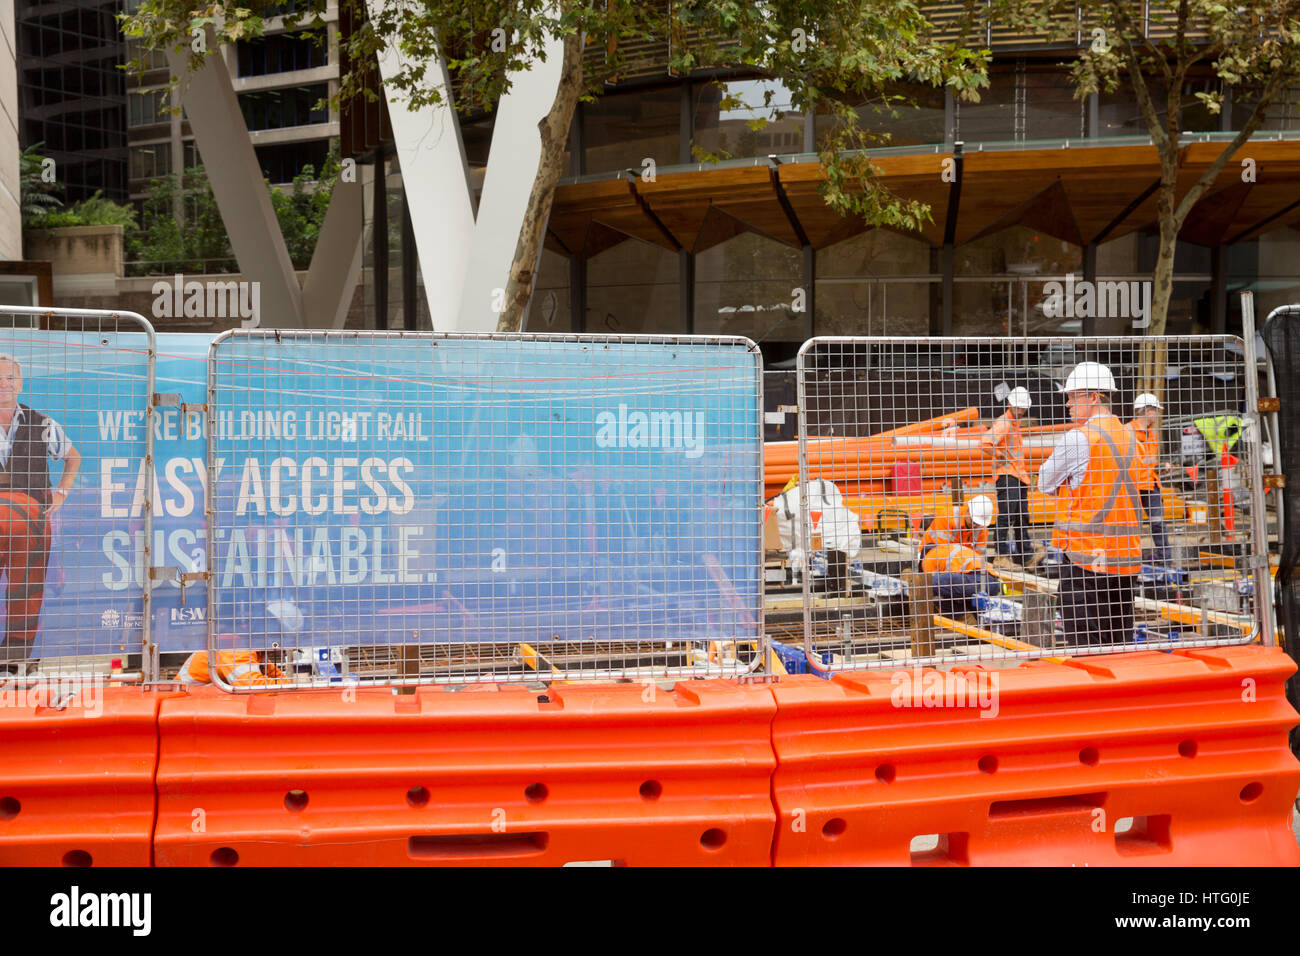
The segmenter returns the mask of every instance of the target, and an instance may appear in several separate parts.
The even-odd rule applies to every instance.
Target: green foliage
[[[271,188],[271,200],[294,267],[298,269],[308,269],[331,198],[333,185],[337,181],[340,167],[337,144],[332,144],[318,176],[310,163],[294,178],[291,188],[288,192],[278,188]]]
[[[988,14],[1001,25],[1075,45],[1078,30],[1083,38],[1072,66],[1076,97],[1082,99],[1096,92],[1114,92],[1124,78],[1128,81],[1160,160],[1160,180],[1155,200],[1161,245],[1154,274],[1154,294],[1148,335],[1163,333],[1171,293],[1177,236],[1192,209],[1205,198],[1221,172],[1261,125],[1277,96],[1300,77],[1300,2],[1296,0],[1182,0],[1149,4],[1146,18],[1129,0],[994,0]],[[1213,115],[1222,109],[1224,89],[1232,88],[1235,103],[1246,117],[1212,162],[1191,182],[1181,163],[1183,96],[1193,69],[1208,64],[1220,82],[1220,90],[1195,93],[1196,100]]]
[[[617,3],[600,0],[425,0],[419,3],[385,3],[372,10],[363,27],[340,41],[351,68],[342,77],[339,99],[375,95],[364,75],[391,41],[401,51],[397,71],[384,81],[417,108],[443,103],[441,72],[432,68],[441,49],[457,86],[456,108],[466,113],[492,109],[517,72],[546,57],[547,39],[585,35],[588,47],[605,51],[598,69],[592,69],[590,55],[576,75],[584,101],[595,99],[623,72],[649,57],[662,57],[665,40],[671,52],[670,68],[679,75],[706,69],[735,69],[779,80],[790,91],[792,108],[832,114],[832,130],[818,146],[826,181],[822,190],[828,203],[843,213],[864,215],[871,223],[917,228],[930,212],[923,204],[900,201],[881,185],[863,149],[883,141],[861,125],[862,106],[886,109],[909,101],[894,90],[900,81],[945,87],[961,98],[975,99],[986,82],[987,49],[934,40],[934,28],[912,0],[768,0],[762,3],[723,0]],[[192,43],[195,30],[214,29],[217,43],[261,34],[269,4],[237,0],[143,0],[136,12],[125,17],[125,31],[148,45],[188,50],[192,69],[217,46]],[[313,24],[324,7],[324,0],[310,0],[296,20]],[[958,26],[973,26],[982,3],[968,0]],[[365,0],[340,0],[362,14]],[[715,161],[719,156],[697,149],[697,158]]]
[[[24,226],[38,227],[43,225],[43,218],[64,204],[55,194],[61,187],[54,182],[47,181],[45,174],[46,157],[39,152],[44,143],[34,143],[20,152],[20,203]]]
[[[141,263],[139,268],[149,273],[234,271],[238,268],[220,212],[203,165],[187,168],[182,183],[175,174],[153,181],[144,205],[139,229],[128,235],[128,259]],[[338,145],[333,143],[319,174],[309,165],[301,171],[288,191],[268,186],[273,206],[295,269],[308,268],[339,172]],[[178,189],[184,218],[179,220],[173,212]]]
[[[135,211],[131,206],[119,204],[103,196],[98,189],[91,197],[62,210],[54,211],[28,221],[28,228],[47,229],[63,227],[121,225],[129,232],[135,228]]]
[[[186,169],[182,178],[172,174],[152,182],[143,206],[140,229],[128,241],[128,259],[145,262],[148,273],[230,271],[234,265],[230,244],[204,167],[200,165]],[[178,190],[184,220],[177,218],[174,211]]]

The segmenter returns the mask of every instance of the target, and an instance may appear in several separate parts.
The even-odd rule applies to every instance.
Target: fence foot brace
[[[652,684],[552,685],[547,692],[495,685],[457,691],[423,686],[409,696],[378,688],[229,695],[209,687],[165,703],[160,714],[159,803],[155,850],[158,865],[430,865],[611,863],[627,865],[769,865],[775,817],[769,791],[775,762],[769,733],[774,708],[769,688],[710,680],[683,682],[668,690]]]
[[[156,715],[163,695],[134,688],[107,688],[100,684],[50,680],[24,685],[12,680],[0,683],[0,866],[149,866],[151,862],[157,749]]]
[[[949,674],[918,668],[838,676],[831,682],[791,676],[772,687],[779,708],[772,733],[778,762],[773,788],[779,818],[773,854],[777,864],[1010,865],[1298,865],[1300,857],[1289,821],[1300,782],[1300,765],[1287,748],[1287,730],[1300,720],[1283,696],[1283,683],[1296,667],[1278,648],[1241,646],[1164,653],[1152,652],[1075,659],[1060,665],[1040,661],[998,671],[955,666]]]

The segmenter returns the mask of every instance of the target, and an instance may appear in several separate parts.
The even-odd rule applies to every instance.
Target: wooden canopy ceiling
[[[919,234],[903,233],[940,246],[949,227],[958,246],[1016,224],[1080,245],[1112,239],[1157,224],[1156,191],[1160,167],[1153,145],[975,152],[964,155],[959,183],[945,181],[943,174],[952,153],[882,156],[874,160],[883,182],[899,196],[929,204],[933,219]],[[651,183],[625,177],[558,187],[547,234],[547,248],[588,258],[632,237],[674,251],[700,252],[744,232],[754,232],[791,246],[825,248],[866,230],[862,219],[841,217],[826,205],[818,190],[821,179],[817,162],[661,173]],[[1186,221],[1179,238],[1207,246],[1240,242],[1276,228],[1300,222],[1300,141],[1249,142],[1226,166]],[[1223,143],[1189,143],[1181,153],[1179,183],[1185,193],[1223,149]],[[1254,160],[1254,182],[1243,182],[1243,158]]]

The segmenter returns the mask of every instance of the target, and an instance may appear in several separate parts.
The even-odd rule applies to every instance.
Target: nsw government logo
[[[689,460],[703,456],[705,420],[703,412],[630,411],[626,404],[619,404],[617,413],[607,411],[599,413],[596,418],[597,431],[596,443],[599,448],[662,449],[682,449]]]
[[[111,629],[121,626],[121,616],[117,610],[110,608],[101,613],[101,627]]]

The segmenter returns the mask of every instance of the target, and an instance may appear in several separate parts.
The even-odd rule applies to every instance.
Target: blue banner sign
[[[211,395],[208,389],[208,336],[158,335],[155,390],[202,408],[162,407],[156,416],[153,563],[181,572],[211,570],[216,603],[210,610],[202,581],[181,589],[171,570],[154,584],[153,638],[165,653],[205,647],[209,613],[223,642],[250,647],[572,640],[702,640],[758,637],[760,608],[762,469],[759,354],[745,340],[581,340],[570,337],[508,339],[254,331],[223,335],[216,345]],[[143,573],[145,369],[140,352],[119,335],[113,362],[61,357],[35,334],[8,350],[27,366],[20,401],[56,420],[82,458],[68,501],[54,515],[35,656],[71,653],[88,643],[139,649]],[[50,454],[49,481],[54,487],[67,461]],[[203,516],[207,482],[213,490],[211,536]]]

